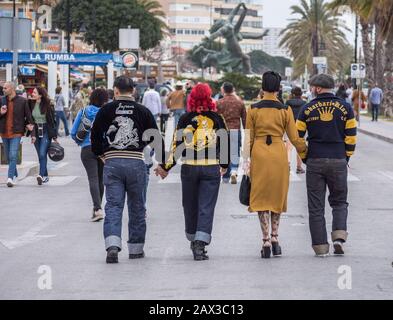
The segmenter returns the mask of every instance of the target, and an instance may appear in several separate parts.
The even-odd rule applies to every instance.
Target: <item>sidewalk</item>
[[[378,120],[378,122],[372,122],[370,117],[362,116],[361,115],[358,131],[362,133],[384,141],[391,143],[393,143],[393,122],[389,122],[385,120]]]

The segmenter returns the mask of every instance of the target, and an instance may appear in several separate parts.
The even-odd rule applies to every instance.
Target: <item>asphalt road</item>
[[[261,233],[257,217],[249,213],[238,201],[238,185],[222,185],[216,210],[212,243],[209,249],[210,261],[194,262],[184,234],[184,224],[181,203],[181,189],[178,166],[164,183],[151,176],[148,198],[148,230],[145,250],[147,258],[140,260],[129,260],[126,250],[121,252],[119,265],[106,265],[101,223],[90,223],[91,205],[86,177],[79,158],[79,149],[69,140],[61,140],[66,149],[66,158],[60,165],[50,164],[51,183],[40,188],[30,176],[11,189],[0,185],[0,299],[267,299],[393,299],[393,243],[392,239],[393,211],[393,145],[361,134],[356,155],[351,162],[349,185],[349,237],[345,257],[316,258],[313,253],[308,227],[305,176],[292,175],[289,198],[289,212],[283,216],[280,232],[283,258],[264,260],[260,259]],[[25,145],[25,160],[36,160],[32,146]],[[331,228],[331,212],[327,209],[328,228]],[[128,223],[125,213],[123,228]],[[124,228],[124,240],[128,234]]]

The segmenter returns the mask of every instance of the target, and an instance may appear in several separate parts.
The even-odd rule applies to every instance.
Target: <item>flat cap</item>
[[[329,75],[325,74],[314,75],[310,80],[309,83],[310,86],[320,87],[326,89],[334,89],[335,87],[335,83],[333,77]]]

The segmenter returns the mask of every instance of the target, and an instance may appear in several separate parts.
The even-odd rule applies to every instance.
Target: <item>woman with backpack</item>
[[[37,181],[38,185],[49,182],[49,177],[47,168],[48,150],[53,139],[55,142],[57,139],[55,112],[47,92],[45,88],[38,87],[33,90],[31,97],[29,99],[29,104],[34,124],[34,129],[35,134],[32,138],[32,143],[34,143],[39,159],[39,174],[37,177]]]
[[[91,128],[99,109],[107,103],[109,99],[107,90],[100,88],[93,91],[90,97],[90,104],[79,111],[76,118],[71,131],[71,137],[81,148],[81,160],[86,171],[88,177],[90,192],[93,204],[93,209],[91,221],[96,222],[103,220],[104,217],[101,205],[104,191],[103,176],[103,171],[104,163],[92,152],[91,147],[90,134]]]

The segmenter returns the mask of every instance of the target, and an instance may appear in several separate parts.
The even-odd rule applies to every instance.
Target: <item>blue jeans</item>
[[[189,241],[200,240],[210,245],[215,207],[217,202],[221,178],[219,165],[200,166],[183,165],[181,169],[182,193],[182,198],[185,220],[185,228],[186,236]]]
[[[379,110],[380,106],[379,104],[371,104],[372,106],[372,121],[378,121]]]
[[[145,205],[146,201],[145,192],[147,176],[146,171],[146,165],[143,160],[115,158],[107,160],[104,167],[104,184],[106,188],[106,198],[104,230],[105,245],[106,249],[113,246],[118,247],[121,251],[122,245],[121,235],[122,225],[122,216],[124,208],[126,194],[127,200],[129,220],[128,227],[129,234],[128,249],[130,254],[142,254],[144,246],[146,231],[146,221],[145,217],[146,209]]]
[[[223,179],[229,180],[230,176],[231,176],[231,172],[236,171],[237,171],[239,167],[240,157],[240,152],[242,143],[241,136],[241,131],[239,130],[230,130],[230,158],[231,160],[227,171],[224,176],[223,174]]]
[[[174,128],[176,129],[180,118],[184,113],[185,115],[185,110],[183,109],[177,109],[179,110],[174,110]]]
[[[65,134],[67,136],[69,135],[69,131],[68,124],[65,113],[64,111],[56,111],[56,131],[58,136],[59,136],[59,132],[58,131],[60,123],[59,119],[60,120],[62,121],[64,126]]]
[[[35,147],[38,155],[39,161],[39,175],[42,177],[47,177],[48,175],[47,165],[48,157],[47,158],[48,149],[50,145],[51,141],[49,139],[48,134],[47,125],[44,125],[43,130],[43,136],[41,137],[36,136],[38,137],[36,138]]]
[[[5,154],[8,160],[9,167],[8,170],[8,178],[14,179],[12,178],[17,177],[18,177],[17,168],[17,160],[19,147],[21,139],[20,137],[16,138],[2,138],[3,143],[5,151]]]

